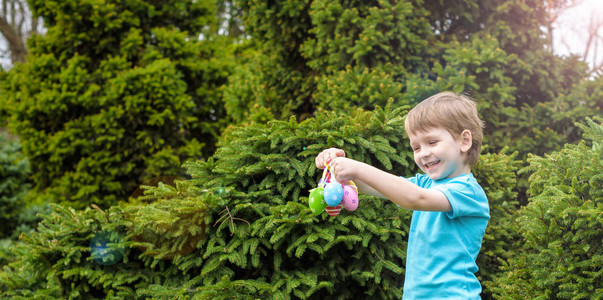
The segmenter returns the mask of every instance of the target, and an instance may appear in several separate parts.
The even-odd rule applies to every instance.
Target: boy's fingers
[[[322,169],[324,169],[325,165],[324,167],[325,162],[329,159],[327,150],[323,150],[316,158],[315,161],[317,168]]]
[[[345,157],[345,153],[344,150],[335,148],[330,148],[322,151],[315,159],[315,163],[317,167],[317,168],[324,169],[324,164],[338,157]]]
[[[344,150],[335,148],[331,148],[324,151],[327,151],[329,157],[327,158],[332,160],[338,157],[345,157],[345,153]]]
[[[339,162],[340,164],[341,159],[337,158],[335,159],[333,159],[331,163],[331,169],[333,177],[339,182],[342,183],[346,181],[344,177],[340,173],[340,167]]]
[[[315,164],[317,168],[322,169],[324,168],[324,165],[321,163],[322,159],[320,153],[317,157],[316,155],[315,162]]]

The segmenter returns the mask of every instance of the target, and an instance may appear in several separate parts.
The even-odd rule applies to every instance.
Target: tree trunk
[[[4,17],[0,17],[0,31],[7,41],[11,54],[11,59],[13,64],[19,62],[24,62],[26,57],[27,51],[26,47],[20,35],[9,23]]]

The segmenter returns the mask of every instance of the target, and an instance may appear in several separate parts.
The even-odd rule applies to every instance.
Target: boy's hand
[[[331,171],[336,180],[341,183],[345,183],[351,180],[356,180],[356,177],[359,171],[362,167],[362,163],[352,159],[344,158],[346,157],[337,158],[332,160],[330,164]]]
[[[324,149],[321,153],[319,153],[315,159],[315,163],[318,169],[324,169],[326,163],[330,162],[332,160],[337,157],[345,157],[345,153],[344,150],[335,148]]]

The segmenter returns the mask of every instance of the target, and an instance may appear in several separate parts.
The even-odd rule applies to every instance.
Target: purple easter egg
[[[343,194],[341,203],[344,208],[349,211],[353,211],[357,209],[359,202],[358,194],[355,188],[349,185],[345,185],[344,187],[343,185]]]

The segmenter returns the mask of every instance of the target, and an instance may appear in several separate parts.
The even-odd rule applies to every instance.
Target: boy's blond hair
[[[465,159],[465,163],[472,167],[477,163],[481,149],[484,123],[480,119],[478,115],[475,101],[466,95],[461,95],[450,92],[441,92],[421,102],[408,112],[405,122],[405,129],[407,133],[413,134],[419,131],[425,131],[431,128],[441,127],[446,129],[455,139],[459,138],[460,134],[466,129],[470,131],[472,135],[472,145]]]

